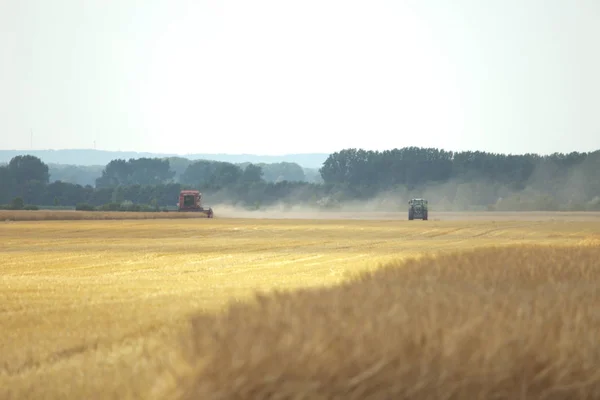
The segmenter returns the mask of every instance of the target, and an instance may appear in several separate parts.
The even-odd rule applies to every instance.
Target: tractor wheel
[[[423,220],[428,220],[428,213],[426,210],[423,215]]]
[[[410,211],[409,209],[408,216],[408,220],[413,220],[414,218],[414,214],[412,208]]]

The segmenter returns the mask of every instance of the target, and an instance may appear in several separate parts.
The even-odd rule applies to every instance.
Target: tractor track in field
[[[477,238],[489,235],[489,234],[494,232],[505,231],[525,226],[530,227],[534,226],[538,226],[544,223],[543,221],[536,221],[534,222],[519,222],[514,224],[508,225],[499,226],[495,228],[491,229],[484,230],[483,232],[476,233],[470,236],[473,238]]]

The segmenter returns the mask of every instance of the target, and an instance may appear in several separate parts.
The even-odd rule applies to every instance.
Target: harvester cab
[[[408,203],[409,204],[408,217],[409,220],[417,219],[428,220],[428,201],[424,199],[420,198],[410,199]]]
[[[207,215],[208,218],[212,218],[214,214],[211,207],[205,208],[202,204],[202,195],[199,191],[193,190],[181,190],[179,197],[179,202],[177,203],[178,211],[183,212],[201,212]]]

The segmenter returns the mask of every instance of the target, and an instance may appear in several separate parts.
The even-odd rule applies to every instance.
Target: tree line
[[[259,166],[263,169],[263,179],[268,182],[277,182],[285,180],[292,181],[302,181],[318,183],[322,181],[317,168],[305,168],[294,162],[275,162],[270,164],[262,163],[253,164]],[[83,186],[90,185],[95,187],[97,178],[101,176],[107,165],[73,165],[48,163],[51,181],[59,180],[65,182],[79,184]],[[183,175],[189,166],[196,161],[181,157],[161,158],[168,161],[172,173],[174,173],[172,180],[176,183],[183,183]],[[233,163],[243,168],[249,163],[247,161],[243,163]]]
[[[571,209],[600,209],[600,151],[588,152],[555,153],[543,156],[535,154],[511,155],[477,151],[452,152],[434,148],[407,147],[379,152],[352,148],[331,154],[324,163],[320,171],[325,183],[333,185],[346,185],[355,189],[357,196],[367,198],[376,193],[394,191],[408,196],[415,195],[426,197],[440,208],[462,210],[475,208],[484,209],[541,209],[548,210]]]
[[[181,174],[178,180],[174,180],[176,173],[172,168],[168,159],[150,158],[131,159],[127,160],[119,159],[109,162],[95,181],[95,185],[82,185],[56,180],[50,183],[49,166],[33,155],[15,156],[8,164],[0,167],[0,204],[4,208],[32,208],[25,206],[62,207],[71,207],[79,206],[83,209],[99,208],[111,209],[162,209],[175,207],[181,189],[201,189],[208,201],[237,204],[252,208],[257,208],[266,204],[272,204],[283,199],[292,198],[292,191],[299,190],[306,193],[306,188],[311,188],[313,184],[303,181],[291,181],[285,180],[267,181],[264,177],[263,166],[249,163],[238,165],[226,162],[201,160],[190,163]],[[288,175],[297,174],[298,178],[303,177],[302,169],[294,163],[278,163],[279,171],[286,170]],[[318,194],[319,190],[313,190],[311,200]],[[299,194],[297,198],[304,198]]]
[[[16,156],[5,166],[0,166],[0,203],[20,207],[26,205],[75,207],[78,203],[95,207],[137,204],[157,209],[174,206],[181,189],[201,189],[207,203],[220,204],[227,203],[250,208],[257,208],[277,204],[288,206],[299,204],[320,207],[335,207],[352,202],[360,209],[405,209],[405,202],[412,197],[427,197],[433,210],[600,210],[600,151],[584,153],[576,152],[545,155],[529,154],[517,155],[472,151],[455,152],[432,148],[407,147],[379,152],[350,148],[332,154],[325,160],[319,172],[322,183],[301,181],[300,166],[290,163],[279,167],[289,168],[288,175],[294,176],[295,169],[299,179],[274,180],[265,178],[264,166],[250,163],[236,164],[221,161],[199,160],[175,167],[170,159],[148,158],[113,160],[105,166],[93,185],[81,185],[56,180],[50,181],[49,167],[38,158],[30,155]]]

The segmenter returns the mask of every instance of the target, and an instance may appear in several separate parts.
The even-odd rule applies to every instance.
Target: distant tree
[[[148,158],[142,158],[138,159],[133,159],[129,160],[131,174],[129,178],[129,184],[152,185],[163,184],[171,182],[175,175],[175,172],[170,169],[170,163],[168,159]]]
[[[112,193],[111,199],[111,203],[122,203],[125,199],[124,193],[124,189],[122,186],[119,186],[115,187]]]
[[[25,204],[23,198],[19,197],[17,197],[13,199],[12,204],[12,208],[15,210],[21,210],[23,209]]]
[[[100,177],[96,179],[96,187],[101,188],[109,188],[124,184],[130,184],[131,166],[126,160],[120,159],[116,159],[111,161],[107,164]]]
[[[261,167],[253,164],[248,164],[245,168],[241,177],[241,181],[245,183],[250,183],[261,182],[263,174],[263,171]]]
[[[38,181],[47,184],[49,181],[49,167],[37,157],[29,155],[23,155],[12,158],[7,167],[9,173],[17,184],[23,184],[29,181]]]
[[[277,182],[285,180],[288,181],[306,181],[306,177],[303,168],[296,163],[286,162],[279,162],[277,163],[272,163],[268,164],[264,163],[256,164],[262,168],[264,174],[263,179],[268,182]]]
[[[171,171],[168,159],[148,158],[142,158],[138,159],[131,159],[127,161],[120,159],[111,161],[102,172],[102,176],[96,179],[96,187],[103,188],[115,187],[121,185],[130,185],[134,184],[149,185],[165,184],[171,182],[175,175],[175,171]]]
[[[321,183],[324,181],[323,180],[319,172],[318,168],[303,168],[303,170],[305,178],[304,180],[310,183]]]
[[[209,186],[216,187],[226,187],[241,182],[244,171],[240,166],[227,162],[203,160],[198,160],[189,165],[185,172],[181,177],[181,183],[197,187],[205,187]]]
[[[96,179],[100,177],[105,166],[91,166],[71,165],[49,164],[50,182],[58,181],[82,185],[82,186],[89,185],[95,185]]]
[[[174,179],[177,181],[181,181],[181,177],[187,168],[192,162],[192,161],[186,158],[180,157],[170,157],[166,159],[169,161],[171,170],[175,173]]]
[[[600,150],[590,153],[590,154],[579,166],[580,172],[579,176],[581,179],[581,187],[587,198],[592,199],[598,199],[600,196]]]
[[[325,183],[333,183],[331,184],[346,182],[350,181],[350,170],[355,161],[356,149],[345,149],[330,155],[325,161],[319,171]]]
[[[13,196],[13,193],[15,189],[15,184],[14,179],[9,170],[7,166],[0,166],[0,204],[7,204]]]
[[[180,181],[185,184],[196,186],[203,186],[207,184],[211,181],[216,169],[216,162],[207,160],[199,160],[194,162],[189,165],[181,176]]]
[[[57,205],[75,205],[78,203],[85,203],[90,192],[91,186],[87,188],[80,185],[60,181],[56,181],[46,186],[44,192],[41,196],[37,195],[41,198],[35,203],[40,204],[48,205],[53,202]]]
[[[211,180],[211,184],[221,186],[226,186],[234,184],[239,182],[243,174],[243,170],[238,166],[234,164],[226,162],[217,162],[215,170]]]

